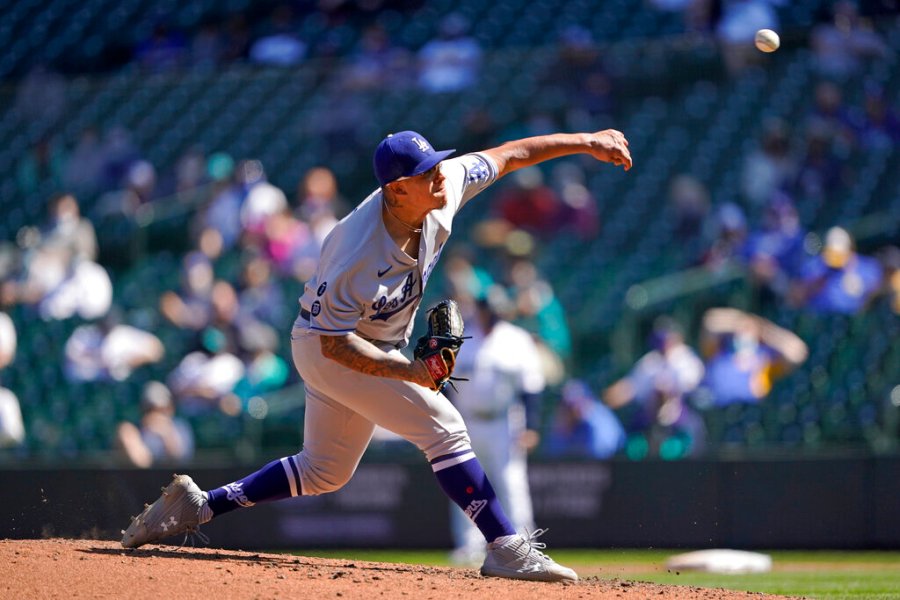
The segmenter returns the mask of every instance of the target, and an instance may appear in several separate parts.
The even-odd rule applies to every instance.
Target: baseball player
[[[529,332],[503,319],[510,301],[500,288],[495,288],[474,304],[474,313],[465,332],[472,337],[466,341],[466,351],[460,354],[453,373],[468,380],[461,392],[449,396],[466,423],[472,446],[495,488],[502,505],[515,529],[519,531],[535,529],[527,469],[527,454],[538,442],[536,417],[545,383],[539,351]],[[485,555],[485,540],[463,512],[451,505],[451,522],[455,548],[451,558],[458,564],[480,563]]]
[[[577,580],[577,574],[542,553],[535,534],[521,535],[513,529],[472,449],[462,416],[439,390],[452,373],[454,355],[410,360],[399,350],[408,343],[423,291],[450,234],[454,216],[467,202],[507,173],[555,158],[580,152],[629,170],[632,162],[624,134],[613,129],[592,133],[544,135],[505,143],[495,148],[450,159],[454,150],[436,151],[422,134],[407,130],[387,136],[375,149],[374,170],[380,185],[331,231],[325,240],[316,274],[306,285],[292,332],[292,357],[306,388],[306,401],[303,451],[274,461],[246,477],[204,492],[186,475],[177,476],[163,491],[163,495],[131,521],[121,543],[130,549],[187,531],[229,511],[291,496],[321,494],[338,490],[352,477],[377,424],[412,442],[424,453],[443,491],[469,516],[489,544],[482,575],[545,581]]]

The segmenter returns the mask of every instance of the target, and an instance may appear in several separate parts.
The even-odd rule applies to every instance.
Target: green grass
[[[773,571],[764,574],[732,575],[667,571],[664,564],[668,557],[682,551],[647,550],[556,550],[551,552],[554,559],[576,569],[582,577],[593,576],[670,584],[720,588],[806,597],[819,600],[900,600],[900,552],[846,552],[824,551],[819,552],[779,551],[769,552],[773,559]],[[434,565],[449,565],[447,553],[440,551],[375,550],[337,551],[308,550],[295,552],[302,555],[386,562]]]

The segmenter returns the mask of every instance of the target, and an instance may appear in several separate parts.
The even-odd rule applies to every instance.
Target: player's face
[[[444,184],[445,180],[439,164],[427,171],[419,175],[409,178],[404,181],[409,195],[413,202],[429,210],[442,208],[446,205],[445,188]]]

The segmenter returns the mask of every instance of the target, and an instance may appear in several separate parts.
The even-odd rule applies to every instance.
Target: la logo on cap
[[[402,178],[415,176],[424,173],[452,154],[455,150],[436,151],[421,133],[408,130],[389,135],[383,139],[376,149],[373,159],[373,164],[376,176],[382,186]]]

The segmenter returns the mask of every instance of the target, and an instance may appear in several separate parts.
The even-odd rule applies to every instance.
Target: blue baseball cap
[[[380,142],[375,151],[373,162],[375,173],[379,183],[383,186],[403,177],[412,177],[426,172],[453,153],[455,149],[440,151],[435,151],[429,142],[419,133],[407,130],[389,135]]]

